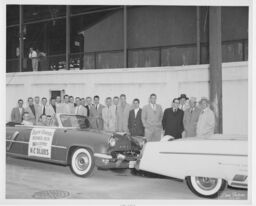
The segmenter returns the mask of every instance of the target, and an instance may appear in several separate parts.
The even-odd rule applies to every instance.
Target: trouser
[[[161,135],[162,129],[158,127],[151,127],[149,128],[145,128],[145,137],[146,137],[148,142],[156,141],[160,141],[161,139]]]
[[[32,58],[32,67],[33,71],[38,71],[38,59],[34,58],[33,60]]]

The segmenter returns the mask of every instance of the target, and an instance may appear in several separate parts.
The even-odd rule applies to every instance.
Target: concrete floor
[[[88,178],[80,178],[74,175],[67,167],[51,164],[7,157],[6,162],[6,199],[30,199],[38,197],[36,193],[49,190],[60,190],[68,193],[65,198],[86,199],[160,199],[167,200],[178,199],[182,200],[189,199],[202,199],[192,193],[184,182],[169,178],[164,178],[160,176],[157,176],[153,178],[148,176],[145,177],[132,175],[130,170],[115,171],[109,170],[96,170],[92,176]],[[228,188],[220,195],[222,196],[218,199],[247,199],[247,190],[235,190]]]

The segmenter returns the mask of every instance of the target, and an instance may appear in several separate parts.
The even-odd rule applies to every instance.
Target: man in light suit
[[[28,105],[25,109],[25,113],[29,113],[25,116],[29,116],[28,117],[26,121],[29,121],[33,123],[34,125],[36,122],[36,112],[35,107],[33,103],[33,99],[34,98],[30,97],[28,99]]]
[[[116,96],[114,97],[113,98],[113,105],[112,106],[114,107],[115,113],[115,120],[116,118],[115,125],[115,131],[118,131],[118,128],[117,125],[118,127],[117,122],[117,110],[119,103],[119,98],[120,97]]]
[[[85,106],[87,109],[87,116],[90,116],[90,111],[93,104],[92,103],[92,98],[90,97],[86,97],[86,106]]]
[[[195,97],[191,97],[189,100],[189,104],[190,106],[189,108],[185,110],[183,119],[184,131],[184,137],[195,137],[196,135],[196,130],[197,124],[201,110],[196,106],[196,99]]]
[[[25,111],[25,109],[23,107],[23,101],[24,100],[20,99],[18,101],[18,106],[12,109],[11,116],[11,121],[16,123],[20,123],[22,122],[22,118]]]
[[[145,137],[146,137],[148,141],[160,141],[161,137],[162,127],[162,121],[163,113],[161,105],[155,103],[157,98],[156,94],[151,94],[150,97],[150,102],[149,104],[144,106],[142,110],[142,119],[143,125],[145,128]]]
[[[54,117],[56,113],[57,109],[56,104],[56,99],[55,98],[51,98],[50,101],[50,103],[48,107],[47,115],[51,115],[49,116]]]
[[[109,131],[114,132],[115,130],[116,116],[115,112],[115,108],[112,104],[112,100],[111,97],[107,97],[106,100],[106,107],[103,108],[102,113],[103,122],[104,128],[105,131]]]
[[[34,105],[36,113],[36,123],[38,123],[40,116],[42,108],[40,104],[40,98],[41,97],[37,96],[35,97],[34,98],[34,102],[35,104]]]
[[[44,96],[41,100],[41,111],[39,111],[39,118],[42,114],[45,115],[50,115],[49,106],[47,104],[47,98],[45,97]]]
[[[120,97],[120,102],[118,106],[117,107],[117,131],[121,132],[125,132],[127,133],[129,132],[128,125],[128,121],[130,109],[130,105],[126,102],[126,96],[125,94],[121,94]]]
[[[134,99],[133,101],[133,105],[134,109],[130,111],[129,115],[128,124],[129,131],[132,137],[133,136],[144,136],[144,128],[141,117],[142,111],[141,107],[140,109],[139,106],[140,102],[139,99]]]
[[[90,110],[91,124],[92,128],[97,128],[95,129],[103,130],[103,123],[102,114],[102,110],[104,107],[103,105],[99,103],[100,97],[96,95],[95,97],[94,95],[94,105],[92,105]]]
[[[69,102],[69,95],[64,95],[64,101],[59,110],[60,110],[59,112],[57,108],[57,113],[60,113],[71,114],[71,112]]]
[[[85,116],[87,116],[87,110],[81,103],[81,99],[78,97],[76,97],[75,102],[76,102],[75,113],[75,114]]]
[[[69,102],[70,112],[71,114],[75,114],[75,105],[73,96],[69,96]]]
[[[56,113],[62,113],[62,105],[61,98],[62,97],[58,96],[56,98],[56,104],[55,102],[56,108]]]
[[[203,97],[200,101],[199,103],[201,108],[201,112],[199,116],[199,119],[197,125],[197,136],[203,137],[212,136],[210,135],[214,134],[215,124],[215,117],[213,112],[209,107],[209,101],[207,98]]]

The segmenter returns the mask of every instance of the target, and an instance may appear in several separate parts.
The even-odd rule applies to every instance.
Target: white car
[[[206,138],[195,137],[179,139],[171,141],[171,136],[163,138],[160,142],[149,142],[145,144],[141,154],[141,158],[137,162],[135,166],[136,169],[155,173],[180,179],[186,180],[188,186],[192,192],[202,197],[214,198],[225,188],[228,183],[231,187],[242,188],[247,188],[248,164],[248,142],[246,136],[232,135],[213,135]]]

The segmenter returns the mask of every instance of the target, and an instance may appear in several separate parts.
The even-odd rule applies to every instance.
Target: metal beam
[[[24,43],[23,36],[24,38],[23,23],[23,6],[21,5],[19,5],[19,72],[22,72],[23,68],[23,64],[24,50]]]
[[[127,8],[128,7],[124,6],[123,11],[123,29],[124,37],[123,35],[124,39],[124,68],[127,68],[128,67],[127,62]]]
[[[68,4],[66,7],[66,69],[69,70],[70,50],[70,7]]]
[[[210,100],[212,105],[211,105],[215,114],[216,125],[215,128],[215,133],[221,133],[223,132],[222,109],[222,54],[221,31],[221,7],[210,7],[209,14],[209,55],[210,65],[209,69],[210,87]]]
[[[196,24],[197,30],[196,35],[197,33],[197,41],[196,39],[197,48],[196,46],[197,52],[197,56],[196,63],[199,64],[200,64],[200,8],[201,7],[197,6],[196,11]]]

